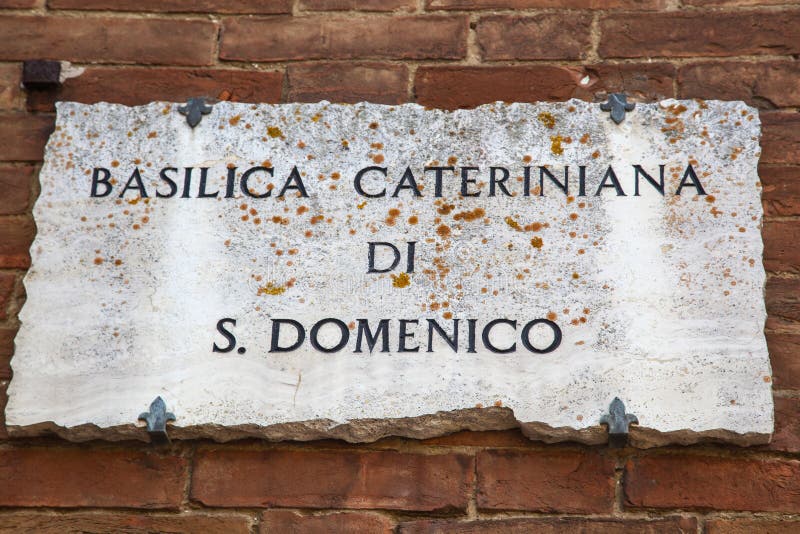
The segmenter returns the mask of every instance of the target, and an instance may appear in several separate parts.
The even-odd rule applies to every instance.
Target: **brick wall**
[[[48,0],[0,0],[0,530],[87,531],[320,532],[339,531],[480,532],[784,532],[800,532],[800,95],[800,6],[790,0]],[[26,300],[22,282],[35,229],[30,210],[38,193],[37,174],[57,99],[138,104],[160,99],[180,101],[192,96],[257,102],[332,101],[412,102],[447,108],[467,107],[497,100],[528,101],[602,98],[609,91],[623,91],[643,102],[669,97],[743,100],[761,109],[763,153],[759,169],[764,185],[767,334],[774,374],[777,428],[771,445],[747,449],[717,445],[638,450],[534,443],[517,432],[466,432],[431,440],[386,439],[373,444],[240,442],[224,445],[188,440],[162,449],[140,444],[71,444],[53,439],[7,440],[2,415],[19,310]],[[24,59],[70,60],[72,74],[57,91],[25,91],[20,84]]]

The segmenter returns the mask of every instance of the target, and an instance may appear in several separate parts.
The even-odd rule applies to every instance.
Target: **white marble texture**
[[[34,216],[38,230],[25,283],[28,297],[21,313],[5,420],[13,436],[53,431],[71,439],[141,437],[135,418],[160,394],[176,417],[173,435],[228,439],[249,435],[303,440],[328,436],[365,442],[389,435],[427,437],[463,428],[506,428],[519,424],[531,438],[601,441],[598,421],[616,395],[639,420],[643,444],[720,439],[746,444],[767,441],[773,429],[770,365],[765,341],[760,188],[757,172],[760,126],[757,111],[739,102],[668,101],[640,105],[618,126],[597,105],[574,100],[566,103],[500,104],[453,112],[405,106],[309,104],[255,105],[221,102],[192,130],[171,102],[142,106],[59,104],[57,127],[48,144]],[[295,318],[307,327],[327,316],[345,321],[391,319],[391,353],[354,353],[355,329],[345,350],[326,355],[305,344],[294,352],[269,353],[271,318]],[[524,323],[548,315],[563,329],[563,343],[551,354],[531,354],[503,326],[493,336],[498,347],[517,341],[517,351],[499,355],[483,348],[479,331],[489,319],[508,318]],[[366,274],[368,241],[417,242],[415,270],[407,287],[396,287],[390,274]],[[224,198],[227,166],[239,169],[266,164],[276,169],[270,198]],[[390,194],[409,165],[423,190],[419,198],[406,188],[396,197],[365,199],[353,190],[354,173],[370,164],[388,168],[388,177],[364,180],[372,192],[386,185]],[[445,172],[442,199],[434,198],[434,175],[421,169],[434,164],[476,167],[480,198],[459,198],[460,177]],[[570,166],[570,198],[545,182],[545,196],[523,196],[522,167],[535,166],[531,187],[538,186],[537,166],[546,164],[559,177]],[[426,318],[450,325],[449,316],[462,320],[458,353],[441,343],[425,352]],[[397,353],[397,319],[419,319],[420,353]],[[226,344],[215,328],[222,317],[236,318],[235,335],[247,353],[212,353],[212,343]],[[666,195],[643,182],[640,196],[634,196],[633,163],[657,177],[659,164],[666,164]],[[509,167],[511,196],[488,197],[488,166]],[[90,198],[91,168],[108,167],[116,184],[108,198]],[[294,165],[302,172],[309,198],[275,198]],[[157,175],[163,167],[178,167],[176,198],[155,198],[155,190],[168,191]],[[594,195],[607,166],[612,165],[627,196],[616,196],[613,187]],[[709,195],[700,196],[692,186],[673,193],[690,163]],[[117,197],[137,166],[151,198],[132,191]],[[207,191],[220,191],[219,198],[196,198],[200,167],[210,167]],[[478,318],[478,352],[466,353],[466,321]],[[185,167],[195,167],[190,198],[179,198]],[[586,165],[586,197],[578,196],[578,165]],[[264,174],[256,174],[250,188],[266,192]]]

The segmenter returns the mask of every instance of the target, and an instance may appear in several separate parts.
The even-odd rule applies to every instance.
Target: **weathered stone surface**
[[[175,105],[163,102],[132,108],[111,104],[59,103],[57,130],[50,139],[34,214],[39,232],[31,249],[33,265],[24,282],[29,296],[21,311],[7,412],[8,431],[19,436],[51,431],[72,439],[147,437],[135,420],[159,394],[178,418],[170,433],[176,437],[315,439],[325,437],[367,442],[390,434],[424,438],[464,429],[497,430],[519,427],[529,437],[551,441],[574,439],[600,444],[607,436],[597,422],[617,395],[640,420],[631,437],[639,445],[719,439],[745,444],[765,441],[773,430],[770,370],[765,341],[760,192],[756,170],[760,121],[755,110],[741,103],[674,101],[640,105],[618,126],[596,105],[574,100],[559,104],[496,104],[452,112],[405,106],[309,104],[251,105],[220,102],[191,130]],[[391,242],[402,252],[397,271],[368,274],[368,242]],[[297,350],[272,351],[274,319],[299,320],[307,334]],[[375,331],[383,318],[388,320],[387,350],[356,347],[361,318]],[[523,325],[547,317],[564,335],[552,353],[533,353],[554,341],[553,327],[532,326],[531,347],[524,346]],[[456,318],[461,322],[456,352],[435,331],[428,351],[429,319],[450,335]],[[641,165],[656,181],[664,164],[664,196],[643,177],[636,196],[634,165]],[[568,194],[546,177],[539,183],[540,164],[561,181],[569,166]],[[90,197],[94,168],[108,169],[109,183],[96,185],[97,197]],[[211,351],[230,346],[217,324],[222,318],[238,344],[227,353]],[[370,166],[388,169],[367,171],[362,186],[369,196],[358,194],[353,181],[359,170]],[[250,175],[247,196],[239,183],[246,168],[269,167]],[[407,242],[417,243],[413,273],[406,260]],[[200,198],[201,167],[209,168],[204,192],[217,198]],[[283,324],[280,345],[292,344],[294,331]],[[314,324],[328,318],[342,320],[342,331],[333,322],[312,333]],[[392,262],[386,248],[375,254],[379,267]],[[459,168],[442,171],[440,199],[433,166]],[[401,348],[400,319],[407,320],[406,352]],[[302,181],[307,197],[282,189]],[[516,329],[506,322],[482,335],[489,321],[517,321]],[[338,352],[326,352],[346,334],[350,338]],[[585,166],[585,191],[579,186],[579,166]],[[184,192],[187,167],[193,168],[191,186]],[[607,174],[610,166],[619,179],[619,192]],[[405,172],[407,166],[419,186],[418,196]],[[691,183],[691,168],[707,194]]]

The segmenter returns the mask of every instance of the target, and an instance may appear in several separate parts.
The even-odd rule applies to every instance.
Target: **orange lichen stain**
[[[401,273],[397,275],[391,274],[393,288],[394,287],[399,288],[404,288],[410,286],[410,276],[406,273]]]
[[[582,136],[579,140],[580,143],[582,144],[586,144],[589,142],[590,136],[588,133],[586,133],[582,135]]]
[[[574,221],[575,220],[578,218],[578,214],[576,213],[572,213],[569,215],[569,219]]]
[[[384,146],[383,143],[377,142],[375,143],[371,143],[370,146],[373,149],[379,150],[383,149]]]
[[[510,216],[506,216],[504,220],[507,225],[513,229],[517,231],[523,231],[523,229],[517,221],[515,220]]]
[[[531,231],[536,232],[540,231],[543,227],[543,224],[539,222],[534,222],[528,225],[525,225],[524,230],[527,231]]]
[[[239,122],[241,119],[241,115],[236,115],[232,117],[228,121],[231,126],[236,126]]]
[[[529,163],[533,160],[532,159],[530,155],[525,155],[524,157],[523,155],[522,161],[525,163]]]
[[[674,115],[678,115],[686,111],[687,110],[686,106],[682,105],[683,104],[677,105],[673,104],[668,107],[668,111]]]
[[[442,237],[449,237],[451,233],[451,229],[446,225],[444,224],[440,224],[442,225],[438,226],[436,231],[439,236]]]
[[[495,407],[502,407],[503,405],[502,401],[500,400],[496,400],[494,404]]]
[[[381,154],[377,154],[371,157],[374,163],[379,164],[383,162],[384,160],[384,156]]]
[[[577,272],[573,272],[572,274],[572,278],[575,279],[579,279],[580,277],[580,276]]]
[[[553,321],[555,321],[557,317],[557,314],[554,312],[549,312],[546,316],[548,320]]]
[[[441,214],[442,215],[447,215],[456,207],[452,204],[443,204],[437,209],[437,213]]]
[[[562,155],[564,150],[563,149],[562,142],[566,142],[565,138],[560,135],[550,136],[551,142],[551,152],[556,155]]]
[[[364,201],[359,204],[357,204],[356,208],[360,210],[362,209],[367,205],[367,201]]]
[[[369,124],[369,128],[374,130],[378,128],[379,126],[380,125],[376,122],[372,122]]]
[[[157,132],[153,131],[152,131],[147,134],[147,138],[153,138],[157,137]]]
[[[399,209],[395,208],[392,208],[388,210],[388,213],[390,217],[395,217],[399,216],[401,212]]]
[[[282,286],[277,286],[271,282],[268,282],[265,286],[259,287],[257,294],[258,296],[263,295],[278,295],[282,294],[286,291],[286,287]]]
[[[302,205],[297,208],[296,213],[297,215],[301,215],[309,210],[310,209],[306,206]]]
[[[715,218],[724,213],[716,208],[716,206],[712,206],[710,212]]]
[[[545,126],[550,129],[554,128],[556,121],[555,117],[551,114],[547,112],[542,112],[538,114],[538,120]]]
[[[537,249],[541,249],[543,245],[543,241],[541,237],[536,236],[532,238],[530,242],[533,247]]]
[[[481,208],[475,208],[474,210],[461,212],[454,215],[453,218],[456,220],[462,220],[466,222],[471,222],[483,218],[485,214],[485,210]]]
[[[447,162],[449,166],[453,166],[457,163],[458,159],[458,158],[454,156],[449,156]]]
[[[339,172],[333,172],[331,175],[331,179],[334,180],[339,180],[341,176]]]
[[[414,215],[408,218],[408,223],[412,225],[416,225],[418,222],[418,217]]]
[[[276,126],[269,126],[267,129],[267,133],[270,137],[274,138],[278,138],[283,136],[283,134],[280,128]]]
[[[763,379],[764,382],[767,383],[771,382],[771,377],[769,376],[764,376]]]
[[[591,157],[595,159],[599,158],[600,154],[600,152],[596,150],[591,155]]]
[[[94,264],[96,265],[100,265],[104,262],[103,258],[99,257],[96,257],[94,260]]]
[[[119,259],[115,259],[114,261],[114,265],[117,266],[118,266],[122,265],[123,261]]]
[[[114,167],[118,167],[120,163],[116,160],[114,160],[111,162],[111,166]]]
[[[79,219],[83,222],[86,222],[87,220],[88,219],[84,216],[83,216]]]
[[[302,149],[306,147],[306,145],[301,139],[299,142],[298,140],[297,147],[301,149]]]
[[[138,230],[140,229],[140,225],[138,224],[133,224],[132,227],[134,230]]]
[[[746,231],[747,230],[743,227],[739,227],[738,230],[741,233],[745,233]]]

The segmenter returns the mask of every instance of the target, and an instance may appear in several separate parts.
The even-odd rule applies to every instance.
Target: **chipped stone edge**
[[[271,441],[294,441],[301,442],[330,439],[341,440],[348,443],[370,443],[391,437],[415,439],[427,439],[440,437],[460,431],[494,431],[518,429],[530,440],[546,443],[576,442],[586,445],[604,445],[608,440],[606,427],[599,425],[578,429],[567,427],[553,427],[544,423],[517,421],[512,409],[492,407],[465,409],[407,418],[385,419],[359,419],[340,424],[328,419],[322,419],[262,426],[254,424],[231,425],[205,424],[187,426],[167,425],[170,438],[180,440],[208,439],[220,443],[253,438]],[[746,447],[769,443],[773,435],[753,432],[743,434],[723,429],[712,429],[704,431],[683,430],[666,432],[636,425],[630,428],[629,446],[645,449],[670,445],[689,445],[701,443],[723,443]],[[149,437],[145,428],[136,424],[120,425],[103,428],[91,423],[70,427],[59,426],[51,421],[24,426],[7,426],[8,436],[13,439],[54,436],[73,442],[84,442],[92,440],[149,442]]]

